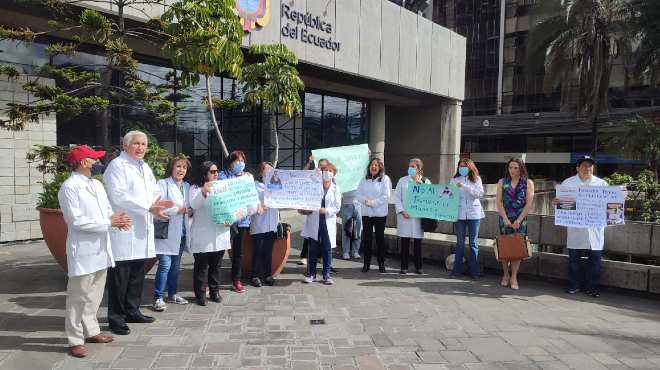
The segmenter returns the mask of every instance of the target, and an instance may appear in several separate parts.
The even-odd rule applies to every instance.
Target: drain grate
[[[310,319],[310,324],[313,325],[325,325],[326,323],[325,319],[312,319],[311,321]]]

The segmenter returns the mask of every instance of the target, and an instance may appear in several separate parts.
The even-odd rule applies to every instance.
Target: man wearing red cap
[[[112,336],[101,334],[96,315],[102,299],[106,278],[107,268],[115,265],[110,245],[109,231],[112,227],[125,229],[130,227],[131,219],[124,213],[113,213],[103,185],[92,177],[92,166],[105,155],[105,151],[95,151],[85,145],[79,145],[70,150],[67,159],[75,170],[58,191],[58,198],[68,229],[66,246],[68,271],[68,278],[66,305],[65,330],[69,343],[71,356],[84,357],[89,353],[84,343],[107,343],[113,340]]]

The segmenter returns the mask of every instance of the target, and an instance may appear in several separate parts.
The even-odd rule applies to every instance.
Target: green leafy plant
[[[66,156],[69,150],[69,146],[55,146],[35,145],[33,148],[26,156],[29,163],[37,163],[37,169],[43,173],[49,179],[45,181],[41,182],[43,189],[38,198],[37,208],[47,208],[58,209],[60,208],[57,196],[62,183],[71,175],[71,167],[66,160]]]
[[[615,151],[627,156],[644,161],[654,173],[657,180],[659,174],[660,146],[660,125],[642,116],[635,116],[623,122],[624,126],[624,131],[614,136],[608,143],[608,147]]]
[[[615,173],[604,179],[611,185],[624,185],[628,188],[627,199],[630,200],[634,207],[631,213],[632,220],[642,220],[640,221],[660,223],[660,182],[658,182],[653,171],[647,170],[642,170],[636,178],[627,174]]]

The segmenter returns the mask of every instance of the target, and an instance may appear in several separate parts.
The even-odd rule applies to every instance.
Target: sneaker
[[[160,312],[165,311],[166,307],[166,305],[163,299],[161,298],[154,298],[153,304],[152,305],[152,309],[157,312]]]
[[[304,281],[303,279],[303,283],[308,283],[306,284],[312,283],[316,280],[315,276],[311,276],[311,275],[309,276],[305,276]]]
[[[342,259],[346,260],[350,260],[350,256],[348,254],[344,254],[342,257]]]
[[[399,272],[399,274],[403,275],[407,274],[407,270],[403,269],[402,268]]]
[[[173,295],[173,296],[167,298],[167,303],[171,303],[175,304],[184,305],[189,303],[188,300],[187,300],[182,297],[177,295]]]
[[[360,253],[355,253],[352,258],[355,259],[359,259],[362,257],[358,254]]]
[[[419,275],[425,274],[424,273],[423,269],[416,269],[415,273]]]
[[[265,285],[272,286],[275,284],[275,281],[273,277],[271,276],[269,276],[265,278],[263,282]]]
[[[570,288],[566,290],[566,293],[571,294],[575,294],[581,291],[581,289],[579,288]]]
[[[323,284],[328,285],[333,285],[334,283],[333,278],[332,280],[331,276],[325,276],[323,279]]]
[[[244,286],[242,284],[240,280],[235,280],[232,285],[235,292],[240,293],[244,293],[246,290]]]
[[[261,287],[262,285],[262,284],[261,280],[257,277],[256,277],[251,280],[253,287]]]
[[[601,295],[600,294],[598,290],[592,290],[594,289],[584,292],[588,295],[592,297],[597,298]]]
[[[299,262],[298,261],[298,265],[307,265],[307,259],[305,258],[301,258]]]

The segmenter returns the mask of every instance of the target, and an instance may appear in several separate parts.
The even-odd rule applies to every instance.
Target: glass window
[[[323,147],[331,147],[345,145],[350,141],[346,118],[347,112],[347,99],[325,95],[323,103],[323,120],[322,124],[323,130]]]

